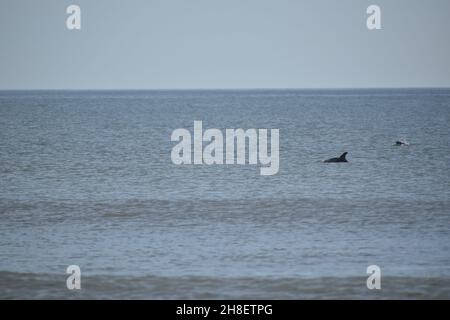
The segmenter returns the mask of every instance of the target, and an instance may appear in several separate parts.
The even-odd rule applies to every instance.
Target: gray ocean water
[[[450,298],[450,89],[398,90],[309,90],[109,91],[0,92],[0,298],[136,298],[140,299],[177,298],[266,298],[270,299],[333,298]],[[278,128],[280,132],[280,172],[273,176],[261,176],[256,165],[177,166],[171,163],[170,152],[175,143],[170,141],[171,132],[179,127],[193,131],[194,120],[203,120],[203,128]],[[66,267],[80,265],[82,289],[77,292],[66,289]],[[379,265],[382,276],[382,290],[368,290],[366,268],[370,265]],[[345,152],[350,163],[326,165],[321,161]],[[394,146],[394,141],[407,140],[408,146]]]

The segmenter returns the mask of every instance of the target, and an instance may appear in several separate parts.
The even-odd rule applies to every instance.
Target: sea
[[[450,299],[450,89],[422,89],[186,90],[80,91],[0,91],[0,299]],[[172,132],[181,127],[193,132],[194,121],[202,121],[203,128],[279,129],[279,173],[269,176],[261,176],[259,166],[250,164],[176,165],[171,161]],[[69,290],[67,268],[72,265],[79,266],[81,289]],[[379,288],[368,288],[369,266],[378,267]],[[323,163],[325,159],[339,156],[348,151],[347,163]],[[406,144],[395,145],[398,140]]]

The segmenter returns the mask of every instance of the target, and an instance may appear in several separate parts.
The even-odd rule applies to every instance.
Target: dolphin
[[[328,159],[323,162],[327,163],[333,163],[344,162],[348,162],[346,158],[347,152],[345,152],[339,157]]]
[[[396,141],[395,144],[396,146],[409,145],[405,142],[401,141]]]

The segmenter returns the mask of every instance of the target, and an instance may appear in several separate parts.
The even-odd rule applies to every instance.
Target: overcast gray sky
[[[0,0],[0,89],[142,89],[175,88],[283,88],[358,87],[450,87],[450,0],[444,0],[177,0],[72,0]],[[382,10],[382,30],[369,31],[366,26],[366,8],[371,4],[378,4]],[[66,6],[77,3],[81,8],[81,31],[71,31],[66,28]]]

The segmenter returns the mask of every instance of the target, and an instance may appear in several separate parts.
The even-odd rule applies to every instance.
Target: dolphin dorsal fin
[[[346,158],[347,152],[345,152],[338,158],[341,160],[346,160]]]

